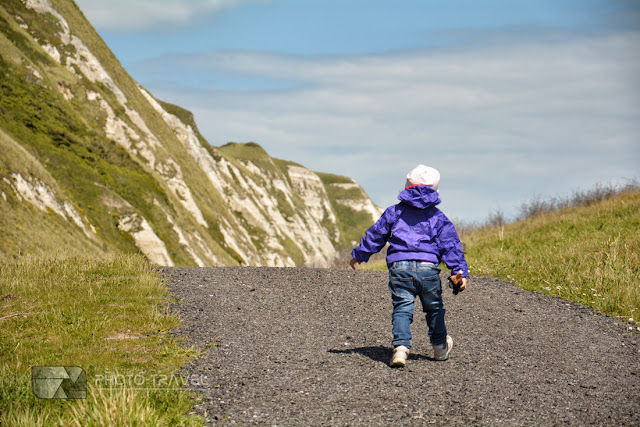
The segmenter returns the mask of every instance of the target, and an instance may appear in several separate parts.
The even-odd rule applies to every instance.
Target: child
[[[412,344],[410,326],[412,322],[415,299],[420,298],[436,360],[446,360],[453,345],[453,340],[446,332],[439,263],[443,260],[453,275],[461,271],[462,281],[460,291],[466,288],[469,275],[468,268],[457,233],[452,223],[436,206],[440,202],[438,190],[440,175],[437,170],[423,165],[419,165],[407,175],[406,188],[398,195],[399,203],[386,209],[379,220],[368,229],[360,244],[352,252],[351,268],[355,269],[355,264],[368,261],[371,255],[378,252],[389,242],[386,259],[389,270],[389,287],[393,302],[392,326],[394,352],[390,364],[394,367],[404,367]]]

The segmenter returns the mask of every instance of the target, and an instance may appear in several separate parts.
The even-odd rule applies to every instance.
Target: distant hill
[[[0,221],[0,259],[13,259],[25,254],[57,250],[98,254],[114,251],[141,252],[153,263],[164,265],[256,265],[275,266],[328,265],[339,250],[353,243],[381,213],[358,184],[349,178],[313,172],[298,164],[270,157],[257,143],[231,144],[213,148],[199,132],[191,112],[158,100],[130,77],[72,0],[4,0],[0,6]]]

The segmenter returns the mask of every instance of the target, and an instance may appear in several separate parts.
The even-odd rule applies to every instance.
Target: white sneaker
[[[404,346],[399,346],[394,349],[392,358],[390,364],[391,367],[404,367],[409,353],[409,349]]]
[[[439,361],[443,361],[448,359],[449,354],[453,346],[453,340],[448,334],[445,343],[440,345],[433,345],[434,354],[434,358]]]

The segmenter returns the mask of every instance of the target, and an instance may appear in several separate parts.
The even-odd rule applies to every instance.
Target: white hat
[[[438,189],[440,178],[440,173],[436,169],[423,165],[419,165],[416,167],[407,174],[407,180],[404,188],[416,185],[423,185],[428,186],[437,191]]]

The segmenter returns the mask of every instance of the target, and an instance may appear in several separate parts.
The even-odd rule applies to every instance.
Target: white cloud
[[[154,28],[159,25],[180,26],[184,25],[195,19],[218,12],[226,8],[234,7],[248,0],[137,0],[133,1],[129,0],[76,0],[85,15],[96,28],[117,31],[128,31]]]
[[[392,204],[408,170],[422,162],[440,169],[443,176],[441,188],[444,209],[453,216],[471,219],[484,218],[491,209],[499,208],[514,215],[517,205],[537,195],[556,195],[614,179],[636,176],[640,155],[640,59],[635,53],[640,41],[639,33],[624,33],[605,36],[541,43],[523,41],[447,51],[435,50],[371,56],[300,57],[244,52],[233,52],[163,59],[174,74],[186,76],[196,72],[233,73],[286,83],[283,90],[224,90],[213,87],[199,91],[148,85],[155,95],[193,110],[204,135],[216,146],[229,141],[257,141],[273,156],[296,161],[315,170],[343,174],[355,178],[379,205]]]

